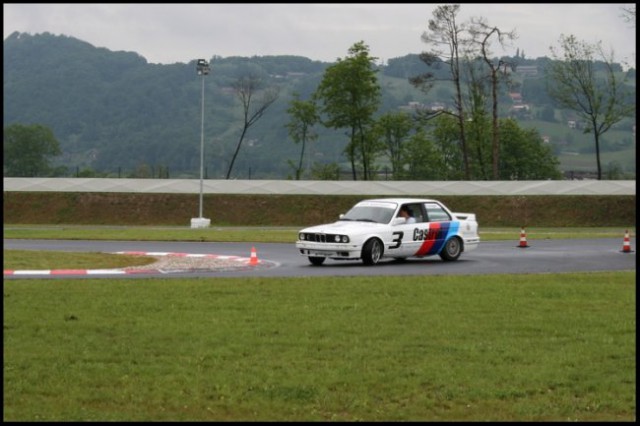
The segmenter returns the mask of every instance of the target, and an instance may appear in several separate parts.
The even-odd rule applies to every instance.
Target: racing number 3
[[[391,241],[396,243],[396,245],[388,247],[391,249],[398,248],[400,247],[402,243],[402,240],[404,233],[405,232],[399,231],[395,232],[394,231],[392,235],[397,236],[397,238],[395,238]]]
[[[430,228],[423,230],[418,229],[420,228],[415,228],[413,232],[413,241],[425,241],[436,240],[438,236],[438,229]],[[398,231],[391,234],[397,237],[391,240],[397,244],[389,247],[391,249],[399,248],[401,246],[404,232]]]

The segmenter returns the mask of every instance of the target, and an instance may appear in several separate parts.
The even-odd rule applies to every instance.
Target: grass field
[[[468,278],[452,277],[344,277],[268,279],[259,278],[157,279],[8,280],[4,282],[4,421],[256,421],[393,421],[634,421],[636,417],[636,300],[635,271],[624,272],[533,275],[498,275]]]
[[[13,239],[61,239],[76,240],[80,239],[103,240],[168,241],[229,242],[258,242],[291,243],[295,242],[300,227],[220,227],[200,228],[148,226],[100,226],[46,225],[4,225],[4,238]],[[629,230],[631,237],[635,236],[635,226],[623,229],[619,227],[533,227],[525,229],[527,237],[531,239],[610,238],[620,237],[622,242],[625,231]],[[519,241],[521,228],[509,227],[481,227],[479,233],[482,241],[505,240]]]

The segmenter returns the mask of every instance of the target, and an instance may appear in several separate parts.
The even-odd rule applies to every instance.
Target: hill
[[[329,64],[297,56],[286,56],[210,58],[211,73],[206,77],[197,77],[196,61],[167,65],[151,64],[134,52],[113,52],[70,37],[46,33],[34,35],[15,33],[4,40],[3,123],[43,124],[51,128],[60,142],[63,153],[55,162],[66,167],[68,175],[79,175],[90,170],[106,176],[193,178],[200,175],[201,84],[204,78],[205,177],[223,179],[242,129],[242,110],[230,85],[240,76],[249,74],[258,75],[266,85],[280,87],[280,96],[256,125],[250,128],[236,161],[232,178],[282,179],[293,174],[288,161],[296,161],[301,149],[289,139],[285,125],[290,120],[286,111],[295,91],[305,100],[314,91]],[[550,100],[541,95],[539,79],[520,73],[514,75],[514,88],[531,104],[531,114],[521,118],[523,127],[530,125],[549,137],[565,170],[595,170],[591,136],[566,126],[570,116],[559,110],[552,121],[533,120],[542,115]],[[414,105],[437,106],[450,104],[451,92],[447,85],[438,86],[427,96],[409,84],[407,78],[425,71],[416,54],[395,58],[380,66],[378,75],[383,91],[381,113]],[[627,121],[606,135],[603,145],[603,164],[616,166],[635,177],[635,122]],[[318,141],[308,149],[307,164],[346,164],[343,152],[347,137],[341,132],[320,127]],[[514,102],[506,91],[501,95],[502,115],[510,114]],[[535,68],[539,60],[524,61],[523,65]]]

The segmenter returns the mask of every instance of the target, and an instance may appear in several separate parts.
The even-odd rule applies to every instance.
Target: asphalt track
[[[623,251],[623,239],[607,238],[577,239],[528,241],[529,248],[521,248],[518,241],[501,241],[481,242],[476,250],[463,253],[457,262],[444,262],[437,256],[418,259],[409,259],[403,262],[385,261],[373,266],[365,266],[361,262],[328,260],[321,266],[312,266],[305,257],[298,254],[293,243],[211,243],[189,242],[107,241],[51,240],[4,240],[4,249],[37,250],[56,250],[74,252],[105,252],[109,253],[128,252],[173,254],[217,258],[229,258],[234,266],[229,266],[205,269],[151,271],[123,274],[119,271],[105,270],[89,274],[63,270],[43,271],[4,271],[4,279],[37,278],[49,279],[70,278],[116,278],[128,279],[157,277],[164,278],[197,277],[274,277],[424,275],[528,274],[598,271],[613,271],[636,270],[635,238],[631,238],[628,252]],[[252,247],[256,249],[257,262],[250,263]]]

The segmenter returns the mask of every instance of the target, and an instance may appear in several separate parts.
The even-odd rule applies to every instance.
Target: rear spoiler
[[[476,215],[473,213],[466,213],[454,212],[453,215],[454,215],[456,219],[463,221],[476,221]]]

